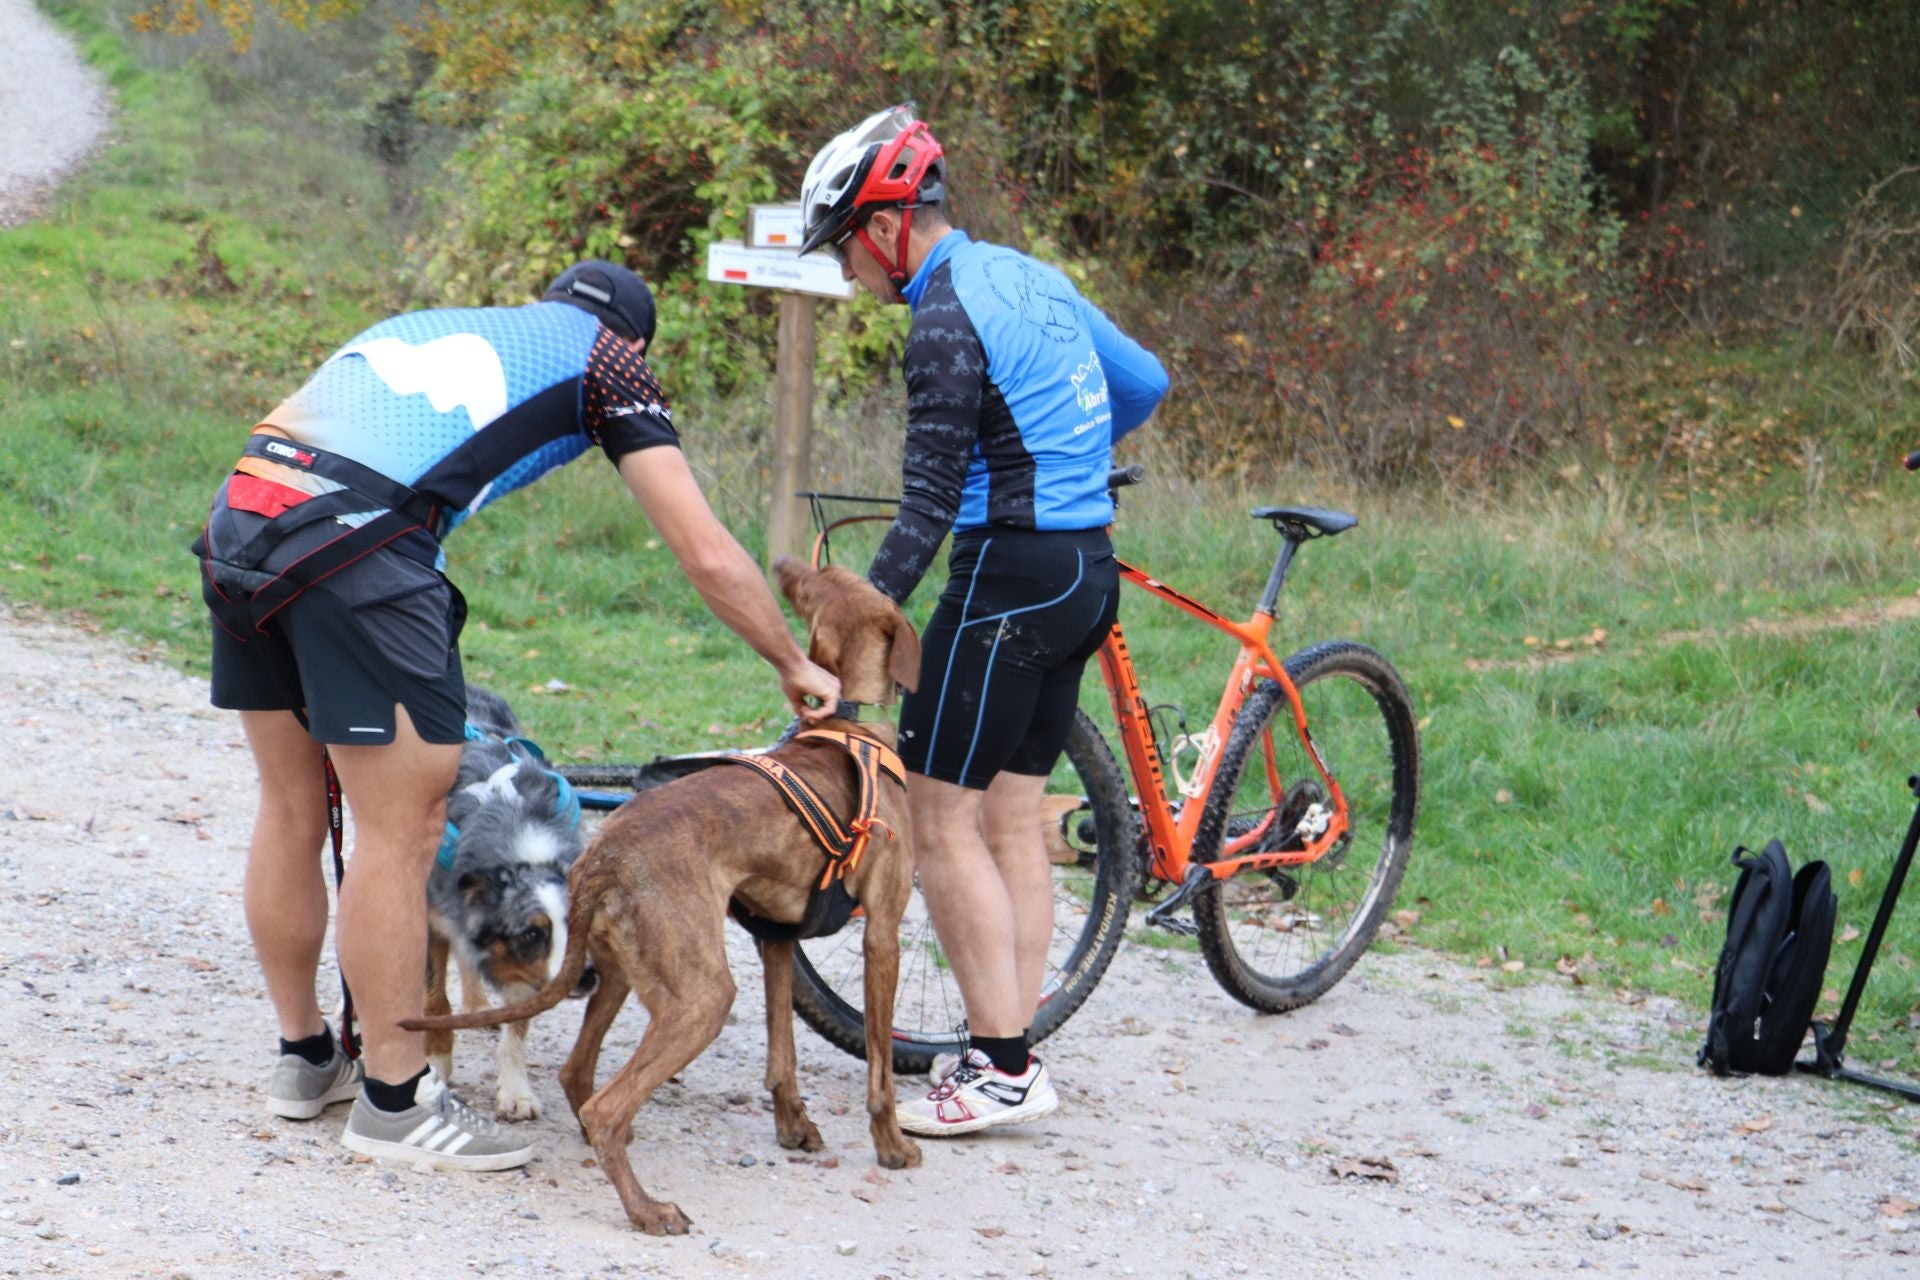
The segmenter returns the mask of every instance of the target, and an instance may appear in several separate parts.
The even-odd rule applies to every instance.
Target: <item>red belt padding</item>
[[[227,504],[231,509],[260,515],[271,518],[315,496],[305,491],[268,479],[243,472],[236,472],[229,477],[227,488]]]

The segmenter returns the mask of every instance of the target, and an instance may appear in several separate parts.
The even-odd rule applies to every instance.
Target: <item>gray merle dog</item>
[[[578,807],[566,785],[530,750],[516,717],[502,697],[472,684],[467,693],[468,734],[457,779],[449,796],[446,837],[429,879],[428,1014],[448,1013],[447,962],[450,954],[460,967],[463,1010],[486,1008],[484,989],[511,1003],[543,986],[556,972],[566,948],[568,870],[583,848]],[[526,1020],[504,1026],[498,1046],[497,1113],[506,1120],[532,1119],[541,1113],[526,1072]],[[445,1081],[453,1083],[451,1031],[427,1033],[428,1060]],[[592,985],[589,973],[575,994],[584,994]]]

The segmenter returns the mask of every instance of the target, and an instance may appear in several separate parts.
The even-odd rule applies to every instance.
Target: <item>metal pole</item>
[[[777,334],[775,432],[772,463],[772,490],[768,525],[767,564],[783,554],[806,556],[805,506],[795,492],[812,487],[810,454],[816,342],[815,299],[810,295],[781,291]]]

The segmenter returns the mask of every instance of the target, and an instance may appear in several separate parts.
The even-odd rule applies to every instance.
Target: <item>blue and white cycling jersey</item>
[[[901,506],[868,571],[876,586],[898,602],[911,595],[947,533],[994,526],[1047,531],[1101,528],[1113,518],[1107,483],[1113,442],[1147,419],[1169,386],[1161,362],[1113,325],[1062,273],[1013,250],[972,239],[957,229],[939,240],[903,291],[914,311],[903,360],[909,406]]]
[[[339,349],[294,393],[261,420],[296,442],[352,459],[433,499],[449,513],[441,535],[492,501],[599,445],[615,461],[631,450],[678,442],[666,400],[644,358],[585,311],[560,301],[516,307],[421,311],[396,316],[366,330]],[[245,469],[320,493],[337,485],[249,459]]]

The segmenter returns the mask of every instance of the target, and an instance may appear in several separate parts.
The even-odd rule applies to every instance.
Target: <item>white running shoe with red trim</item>
[[[1031,1055],[1024,1073],[1012,1076],[998,1070],[981,1050],[970,1050],[927,1096],[902,1102],[898,1108],[899,1123],[905,1131],[922,1136],[951,1136],[974,1132],[988,1127],[1029,1122],[1056,1110],[1060,1102],[1043,1062]]]

